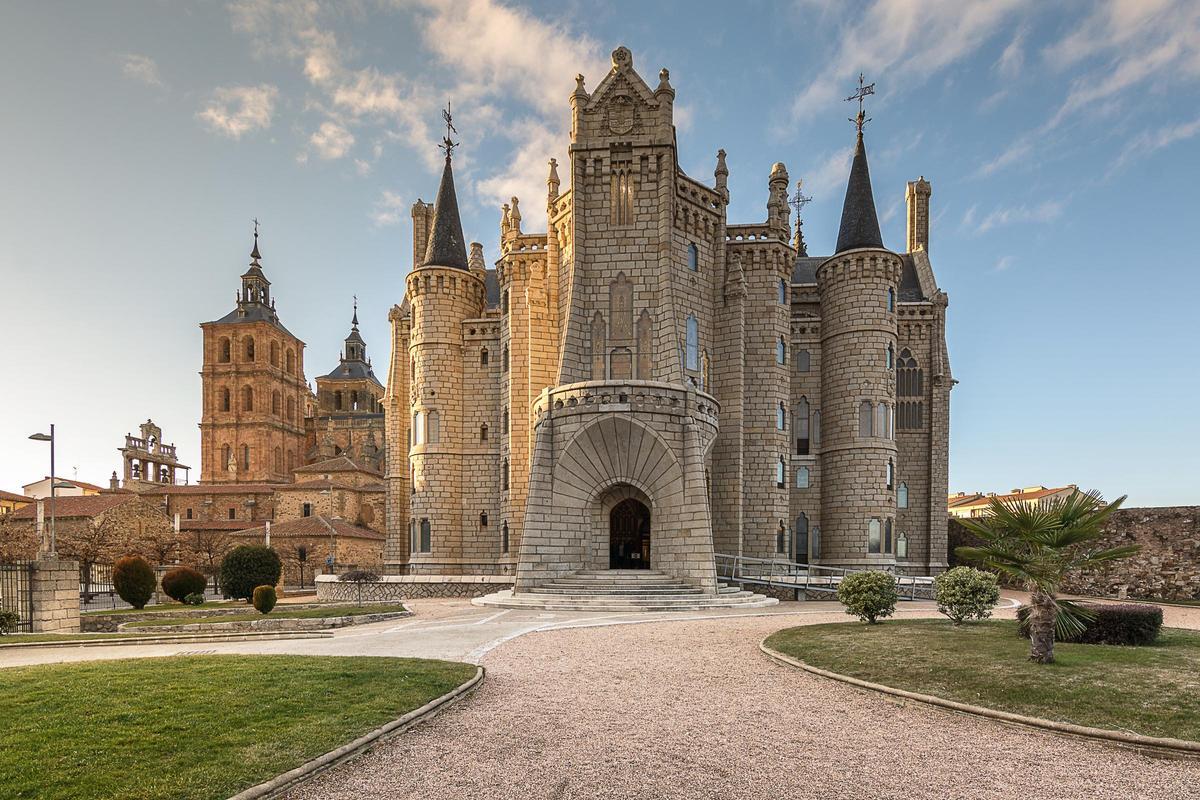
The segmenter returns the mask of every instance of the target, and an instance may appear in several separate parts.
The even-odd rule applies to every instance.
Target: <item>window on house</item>
[[[859,412],[859,437],[869,437],[873,434],[871,432],[873,413],[873,407],[871,401],[865,400],[860,403]]]
[[[697,244],[690,243],[688,247],[688,269],[691,271],[698,271],[698,263],[699,257]]]
[[[785,280],[779,279],[777,288],[778,298],[778,303],[781,305],[787,305],[787,284]]]
[[[429,518],[423,518],[420,523],[420,553],[431,553],[431,524]]]
[[[909,504],[908,491],[908,487],[906,482],[901,482],[897,491],[897,504],[898,508],[908,508]]]
[[[808,455],[810,451],[809,403],[805,397],[801,397],[797,404],[793,417],[796,440],[796,455]]]
[[[302,517],[310,517],[312,514],[312,503],[305,502],[302,506]]]
[[[686,358],[685,369],[692,371],[698,371],[700,367],[698,332],[698,324],[695,315],[688,315],[686,322],[685,332],[686,352]]]
[[[781,431],[786,429],[786,408],[784,403],[780,402],[777,407],[776,414],[776,429]]]
[[[796,488],[805,489],[810,487],[810,468],[806,466],[802,466],[797,469],[796,476]]]
[[[193,509],[191,508],[187,508],[186,511],[186,519],[190,519],[189,520],[193,519]]]
[[[786,488],[786,465],[784,457],[780,457],[777,462],[776,467],[776,480],[777,488]]]
[[[236,520],[236,508],[230,507],[228,510],[228,519],[232,520]]]
[[[479,521],[480,527],[486,528],[488,525],[488,516],[486,512],[481,512],[479,516]]]
[[[784,337],[780,336],[777,341],[776,360],[778,364],[786,364],[786,343]]]
[[[868,552],[872,554],[877,554],[881,552],[881,525],[880,520],[876,518],[872,518],[869,522],[868,527]]]
[[[509,553],[510,548],[509,537],[509,527],[507,521],[502,523],[501,536],[501,551],[506,554]]]
[[[809,372],[811,367],[810,365],[811,361],[810,351],[806,349],[801,349],[796,352],[796,359],[797,371],[803,373]]]

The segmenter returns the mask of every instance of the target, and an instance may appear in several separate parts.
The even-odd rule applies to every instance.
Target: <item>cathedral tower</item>
[[[323,438],[328,437],[335,447],[334,455],[344,454],[356,460],[365,467],[382,471],[384,456],[384,415],[383,406],[384,388],[374,374],[372,364],[367,355],[367,345],[359,333],[356,301],[350,331],[345,340],[338,366],[331,372],[316,378],[317,394],[315,411],[308,434],[307,461],[311,463],[325,456],[319,451]]]
[[[820,465],[823,482],[820,516],[824,531],[819,561],[846,566],[884,567],[894,565],[897,449],[894,432],[895,364],[897,341],[896,304],[901,272],[901,257],[883,247],[874,203],[859,114],[860,126],[844,203],[836,252],[815,270],[822,311],[821,340],[822,359],[821,384],[823,423]]]
[[[410,429],[408,458],[411,498],[409,532],[409,563],[411,572],[457,572],[462,558],[462,532],[464,528],[463,487],[463,475],[463,453],[467,432],[463,414],[473,400],[464,381],[464,320],[481,315],[486,299],[482,270],[471,270],[466,251],[453,180],[451,150],[453,146],[447,138],[445,166],[433,209],[424,261],[408,275],[405,301],[409,307],[411,327],[409,339],[410,380],[409,415]]]
[[[308,395],[303,369],[304,344],[281,324],[270,295],[270,284],[261,268],[257,229],[248,270],[242,276],[235,309],[221,319],[201,324],[204,339],[202,376],[203,404],[201,423],[201,483],[254,483],[291,481],[291,470],[303,463],[305,401]]]

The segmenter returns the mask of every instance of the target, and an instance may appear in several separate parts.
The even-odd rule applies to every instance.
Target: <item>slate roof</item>
[[[260,321],[269,323],[290,336],[294,336],[280,321],[278,316],[273,310],[262,304],[252,303],[235,309],[223,317],[205,324],[228,324]]]
[[[497,270],[493,269],[489,269],[485,271],[485,284],[486,300],[488,308],[498,307],[500,302],[500,285]]]
[[[861,132],[858,137],[845,197],[836,249],[837,253],[859,248],[879,248],[883,247],[871,186],[864,141]]]
[[[356,379],[364,379],[373,381],[382,386],[370,366],[365,362],[357,360],[351,361],[346,360],[339,363],[338,367],[326,375],[320,376],[321,379],[339,380]]]
[[[451,159],[447,155],[439,189],[434,205],[434,215],[431,234],[422,266],[437,266],[458,268],[465,270],[469,269],[468,260],[454,186]]]
[[[909,253],[900,255],[902,266],[902,271],[899,292],[899,300],[903,302],[917,302],[927,299],[922,291],[913,258]],[[797,257],[791,280],[792,284],[816,284],[815,274],[817,267],[832,256],[823,256],[819,257]]]

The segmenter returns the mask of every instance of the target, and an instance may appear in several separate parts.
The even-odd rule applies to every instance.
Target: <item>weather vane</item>
[[[452,151],[459,143],[452,141],[450,133],[458,133],[452,122],[451,108],[450,101],[448,100],[446,109],[442,111],[442,116],[446,124],[446,135],[443,140],[443,142],[439,147],[445,151],[447,159],[451,157]]]
[[[795,209],[797,220],[799,220],[803,207],[814,199],[810,196],[806,196],[802,193],[803,179],[799,179],[796,184],[796,192],[790,199],[790,203]]]
[[[857,91],[845,99],[847,102],[857,100],[859,107],[858,113],[856,118],[847,118],[856,124],[857,132],[861,136],[864,124],[872,119],[865,117],[864,104],[865,97],[875,94],[874,90],[875,84],[864,85],[864,76],[860,71],[859,83],[859,87]]]
[[[254,235],[256,239],[258,236],[259,221],[255,218],[253,219],[254,229]]]

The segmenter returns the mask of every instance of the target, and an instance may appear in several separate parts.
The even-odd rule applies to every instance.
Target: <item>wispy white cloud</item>
[[[1029,32],[1029,25],[1022,25],[1004,50],[994,66],[995,71],[1003,77],[1010,80],[1017,77],[1023,69],[1025,58],[1025,41]]]
[[[973,54],[1019,13],[1034,6],[1033,0],[998,0],[969,3],[958,0],[922,0],[918,1],[875,0],[846,26],[826,62],[829,66],[801,90],[791,103],[787,123],[790,128],[803,119],[815,115],[828,115],[838,102],[848,95],[854,79],[861,70],[871,76],[887,75],[887,86],[880,86],[880,92],[893,92],[897,86],[915,86],[931,78],[960,60]]]
[[[389,190],[384,190],[376,201],[370,215],[372,220],[376,226],[381,227],[396,225],[408,216],[411,203],[399,194]]]
[[[1005,255],[998,259],[993,268],[994,271],[999,272],[1007,271],[1015,262],[1015,258],[1010,255]]]
[[[355,158],[354,162],[356,173],[360,176],[366,176],[372,171],[372,164],[367,160]]]
[[[1200,133],[1200,117],[1193,120],[1164,128],[1157,128],[1143,131],[1127,143],[1109,171],[1110,176],[1130,163],[1177,142],[1189,139]]]
[[[326,121],[312,134],[309,141],[310,145],[320,158],[328,160],[341,158],[348,152],[355,142],[353,134],[343,126],[331,121]]]
[[[1030,206],[1025,204],[993,210],[977,222],[977,206],[971,206],[963,217],[963,227],[977,234],[981,234],[998,227],[1021,223],[1045,223],[1053,221],[1062,215],[1065,205],[1064,201],[1054,200]]]
[[[212,131],[237,140],[246,133],[267,128],[271,125],[278,89],[273,85],[261,84],[256,86],[221,87],[214,90],[208,103],[197,115]]]
[[[158,66],[154,59],[144,55],[134,54],[121,54],[119,58],[121,63],[122,72],[126,77],[152,87],[159,88],[166,88],[166,84],[161,78]]]

